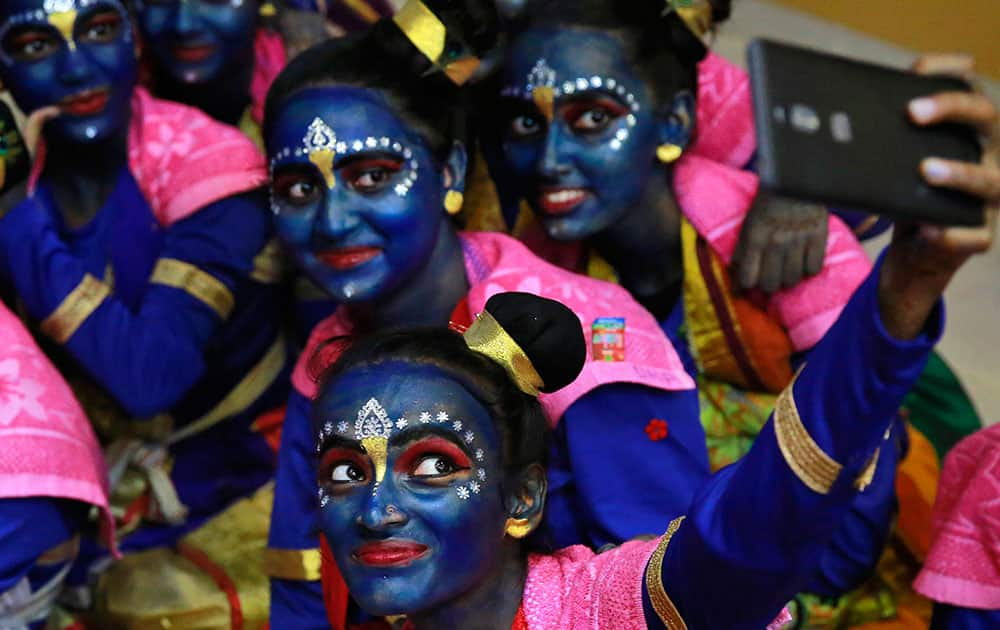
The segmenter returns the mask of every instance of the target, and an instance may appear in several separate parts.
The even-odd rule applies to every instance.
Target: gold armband
[[[82,280],[62,302],[52,314],[41,323],[41,330],[58,343],[65,344],[80,327],[111,293],[110,288],[90,274],[85,274]]]
[[[176,288],[186,292],[211,308],[224,320],[228,318],[235,305],[235,298],[228,288],[220,281],[206,272],[187,262],[170,258],[161,258],[157,262],[149,282]]]

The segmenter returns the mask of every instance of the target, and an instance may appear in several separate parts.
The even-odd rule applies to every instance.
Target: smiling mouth
[[[98,88],[78,93],[64,99],[59,102],[59,107],[62,112],[70,115],[79,116],[89,116],[97,114],[105,108],[109,99],[109,90],[106,88]]]
[[[541,191],[538,198],[539,205],[544,213],[551,215],[562,215],[569,214],[589,198],[591,193],[587,190],[582,188],[548,188]]]
[[[371,260],[377,256],[382,252],[382,248],[365,246],[363,247],[350,247],[340,248],[317,255],[317,258],[324,263],[339,271],[349,270],[357,267]]]
[[[177,59],[184,62],[193,63],[204,61],[212,55],[217,47],[208,43],[207,45],[176,45],[171,48],[171,54]]]
[[[429,549],[426,545],[407,541],[384,541],[386,542],[368,543],[357,548],[353,553],[354,559],[364,565],[376,567],[402,567],[407,566],[429,553]]]

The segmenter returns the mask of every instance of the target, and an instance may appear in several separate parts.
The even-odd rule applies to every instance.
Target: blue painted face
[[[506,130],[504,148],[507,164],[520,183],[520,192],[539,215],[551,236],[563,240],[583,239],[608,228],[639,202],[647,181],[659,166],[655,156],[657,146],[665,141],[664,130],[672,127],[670,121],[658,115],[652,91],[635,70],[621,41],[614,35],[588,29],[547,29],[530,29],[513,42],[505,68],[503,92]]]
[[[403,285],[429,262],[446,216],[443,210],[445,169],[433,155],[425,140],[397,115],[379,91],[352,87],[332,87],[307,89],[293,96],[281,109],[267,139],[272,170],[272,203],[278,234],[289,247],[298,265],[322,288],[342,303],[364,302],[388,295]]]
[[[139,0],[136,5],[140,29],[160,69],[170,74],[175,81],[186,83],[202,83],[211,81],[224,72],[233,70],[235,64],[245,63],[252,51],[254,43],[256,20],[259,10],[259,0]]]
[[[0,75],[21,109],[30,112],[49,105],[58,105],[64,114],[47,124],[47,133],[74,143],[86,143],[105,139],[121,129],[128,118],[130,98],[136,81],[137,69],[132,31],[123,5],[117,0],[5,0],[0,5]]]
[[[477,586],[500,563],[507,513],[501,489],[503,469],[501,436],[487,410],[466,389],[434,367],[394,362],[348,371],[322,392],[314,411],[317,424],[322,425],[319,476],[322,529],[354,599],[369,613],[378,615],[412,613],[438,607]]]

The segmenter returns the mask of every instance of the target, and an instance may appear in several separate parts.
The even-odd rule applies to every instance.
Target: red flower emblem
[[[645,429],[646,434],[651,441],[660,441],[667,438],[669,433],[668,428],[668,423],[662,419],[654,419],[656,418],[650,420]]]

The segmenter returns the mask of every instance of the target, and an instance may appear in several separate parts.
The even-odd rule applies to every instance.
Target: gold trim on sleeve
[[[264,247],[253,260],[253,269],[250,276],[253,280],[265,284],[276,284],[280,282],[284,275],[284,267],[282,253],[280,245],[276,239],[272,239]]]
[[[265,574],[272,578],[302,581],[320,581],[321,554],[318,548],[302,550],[278,549],[268,548],[264,550],[263,561]]]
[[[854,485],[855,489],[861,492],[865,491],[873,482],[881,449],[876,449],[874,453],[866,466],[862,471],[855,481]]]
[[[210,307],[224,320],[228,318],[235,305],[235,298],[228,288],[219,280],[190,263],[176,259],[168,258],[161,258],[157,262],[149,282],[177,288],[184,291]]]
[[[56,565],[71,561],[75,559],[79,552],[80,544],[80,535],[75,535],[70,539],[59,544],[43,553],[38,559],[37,563],[42,566],[49,566]]]
[[[85,274],[81,281],[48,318],[41,323],[41,330],[58,343],[65,344],[80,327],[111,293],[110,288],[90,274]]]
[[[774,427],[779,448],[787,463],[798,478],[810,489],[820,494],[828,494],[842,471],[842,466],[825,453],[809,434],[802,422],[794,399],[793,388],[796,381],[792,381],[778,397],[774,413]]]
[[[645,584],[652,606],[667,630],[687,630],[687,626],[676,607],[668,595],[662,580],[662,570],[663,560],[668,546],[672,538],[680,527],[685,517],[681,516],[672,521],[649,560],[645,575]]]

